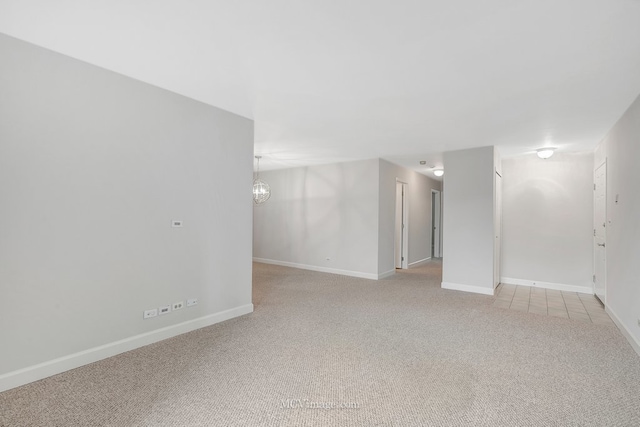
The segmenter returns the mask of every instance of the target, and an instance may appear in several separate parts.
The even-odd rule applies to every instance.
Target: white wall
[[[493,295],[494,261],[494,198],[495,150],[493,146],[444,153],[444,167],[445,173],[443,189],[443,271],[442,288],[453,289]]]
[[[254,208],[254,258],[258,261],[274,263],[369,278],[377,278],[378,238],[378,185],[379,163],[378,159],[261,172],[261,178],[270,185],[272,194],[268,202]]]
[[[254,126],[250,120],[0,34],[0,246],[0,390],[5,389],[182,332],[251,311],[251,175]],[[188,298],[199,298],[199,305],[144,321],[142,311]],[[171,219],[184,220],[185,228],[170,228]]]
[[[394,255],[396,179],[407,183],[409,212],[408,217],[408,257],[409,264],[416,263],[431,257],[431,189],[441,190],[441,183],[426,176],[381,159],[380,164],[379,243],[378,274],[383,275],[395,271]]]
[[[607,211],[608,225],[606,241],[607,259],[607,287],[606,294],[607,310],[640,355],[640,327],[637,322],[640,317],[640,168],[638,164],[640,157],[640,96],[634,102],[604,139],[604,146],[597,150],[597,161],[602,159],[602,154],[606,155],[607,165]]]
[[[542,160],[533,154],[503,160],[503,253],[502,282],[590,293],[592,289],[593,264],[592,260],[593,200],[593,153],[567,153],[557,152],[552,158]]]

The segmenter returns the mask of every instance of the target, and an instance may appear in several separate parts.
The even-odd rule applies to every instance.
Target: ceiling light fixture
[[[551,157],[556,149],[556,148],[551,147],[547,147],[545,148],[541,148],[536,151],[539,158],[543,159],[547,159]]]
[[[444,170],[442,169],[435,169],[433,172],[435,176],[439,177],[443,176],[444,172]]]
[[[257,171],[256,176],[253,182],[253,201],[258,205],[263,203],[267,201],[270,197],[271,193],[269,185],[265,181],[260,180],[259,175],[259,163],[262,156],[254,156],[257,160]]]

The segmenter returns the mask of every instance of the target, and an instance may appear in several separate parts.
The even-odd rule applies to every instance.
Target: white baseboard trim
[[[530,280],[521,279],[505,277],[501,277],[501,283],[506,284],[542,288],[570,292],[584,293],[593,295],[593,289],[587,286],[582,286],[563,284]]]
[[[82,351],[28,367],[0,375],[0,392],[4,391],[61,373],[91,363],[104,359],[188,332],[218,323],[236,317],[253,312],[253,303],[209,315],[162,328]]]
[[[408,264],[409,268],[410,268],[426,262],[427,261],[431,260],[431,257],[428,257],[423,259],[410,263],[409,266]]]
[[[640,342],[637,338],[633,336],[628,328],[624,324],[619,317],[609,306],[605,306],[605,310],[609,315],[623,335],[627,340],[636,353],[640,356]]]
[[[367,273],[355,271],[338,269],[326,267],[296,263],[269,259],[259,258],[254,257],[252,261],[262,263],[276,265],[301,269],[322,272],[342,275],[373,280],[377,280],[381,277],[379,274],[371,273]]]
[[[378,279],[383,279],[394,275],[396,271],[395,272],[395,269],[382,273],[378,274]]]
[[[440,286],[444,289],[461,291],[481,294],[494,296],[494,288],[489,288],[477,286],[460,284],[448,282],[442,282]]]

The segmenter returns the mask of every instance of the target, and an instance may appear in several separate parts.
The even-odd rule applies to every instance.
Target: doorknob
[[[599,242],[597,245],[603,247],[605,247],[605,243],[600,244]]]

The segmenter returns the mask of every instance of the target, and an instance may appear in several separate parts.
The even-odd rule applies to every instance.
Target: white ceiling
[[[640,1],[636,0],[304,0],[102,0],[0,0],[0,32],[4,33],[196,99],[255,120],[255,152],[264,156],[260,168],[265,169],[379,157],[428,173],[418,160],[427,160],[427,166],[440,166],[444,151],[496,144],[504,156],[521,154],[549,144],[567,151],[593,149],[640,92]]]

